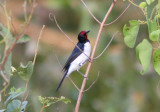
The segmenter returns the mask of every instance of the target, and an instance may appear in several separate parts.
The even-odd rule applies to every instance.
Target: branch
[[[99,77],[99,73],[98,71],[97,77],[93,83],[85,90],[82,92],[85,92],[89,90],[90,88],[91,90],[91,87],[95,84]]]
[[[70,77],[68,77],[69,79],[76,88],[79,92],[80,90],[78,87],[73,81]]]
[[[128,9],[131,5],[131,2],[124,11],[113,21],[107,24],[104,24],[104,26],[107,26],[112,24],[116,22]]]
[[[97,36],[95,44],[91,55],[91,62],[94,58],[94,55],[96,51],[98,45],[102,30],[106,21],[114,6],[117,1],[118,0],[113,0],[113,1],[110,7],[103,20],[101,24],[100,25],[99,31]],[[81,90],[80,90],[76,105],[75,110],[75,112],[79,112],[79,109],[81,101],[83,94],[84,89],[86,84],[87,79],[85,78],[84,78],[82,83]],[[88,77],[89,73],[92,63],[90,62],[89,62],[85,75],[85,77]]]
[[[84,55],[88,57],[88,58],[90,62],[90,57],[87,56],[77,45],[69,36],[65,33],[59,25],[56,19],[56,18],[55,14],[51,13],[50,12],[49,17],[52,22],[54,17],[54,20],[56,24],[59,29],[65,36],[66,37],[80,50]],[[52,17],[53,15],[53,18]]]
[[[101,23],[93,14],[89,9],[83,0],[81,0],[81,1],[87,10],[93,18],[97,23],[101,24]]]
[[[117,30],[116,34],[115,32],[110,41],[104,49],[98,56],[93,59],[94,60],[95,60],[101,56],[102,56],[102,55],[109,46],[115,36],[118,32]]]
[[[1,69],[0,74],[1,78],[2,77],[4,81],[8,83],[9,81],[9,80],[3,72]]]
[[[33,61],[33,65],[35,65],[35,63],[37,55],[39,42],[43,31],[45,27],[45,26],[44,24],[40,32],[36,46],[34,59]]]
[[[6,90],[10,84],[10,80],[5,87],[0,91],[0,95],[1,94],[5,91],[6,91]]]

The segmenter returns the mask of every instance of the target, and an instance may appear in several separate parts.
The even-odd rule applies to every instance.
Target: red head
[[[83,43],[87,41],[88,40],[87,35],[90,31],[81,31],[78,36],[78,38],[79,42]]]

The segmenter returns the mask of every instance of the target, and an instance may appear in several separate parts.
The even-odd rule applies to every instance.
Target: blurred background
[[[20,62],[26,63],[30,60],[33,60],[37,39],[42,25],[46,25],[39,47],[38,54],[33,74],[30,81],[28,90],[29,94],[28,101],[29,99],[29,104],[27,108],[27,112],[39,112],[41,107],[42,106],[38,100],[38,96],[51,96],[56,97],[65,96],[71,100],[71,104],[65,104],[60,102],[53,105],[49,108],[47,108],[46,112],[70,112],[74,109],[78,95],[78,92],[69,79],[65,79],[61,87],[56,94],[55,90],[64,74],[56,59],[55,52],[58,57],[60,62],[63,66],[72,51],[74,46],[58,29],[55,23],[49,19],[49,13],[53,11],[56,15],[58,23],[67,34],[76,42],[78,33],[83,30],[90,30],[88,38],[89,38],[93,47],[99,28],[99,24],[92,18],[83,5],[80,0],[37,0],[37,6],[35,10],[29,27],[26,34],[31,37],[31,41],[23,44],[19,44],[14,48],[13,57],[13,66],[18,67]],[[152,63],[149,70],[145,75],[141,76],[140,71],[143,69],[136,58],[135,49],[130,49],[124,45],[122,31],[124,24],[127,24],[129,20],[139,19],[143,20],[145,19],[142,12],[138,8],[131,6],[123,16],[118,21],[111,25],[104,28],[99,43],[95,56],[101,53],[110,40],[113,34],[118,31],[120,32],[116,36],[107,50],[102,56],[93,62],[89,75],[89,80],[87,81],[86,88],[90,86],[92,82],[96,79],[98,72],[100,72],[99,78],[90,90],[84,93],[81,103],[80,112],[159,112],[160,108],[160,89],[158,84],[160,79],[156,72],[152,69]],[[16,29],[20,29],[21,25],[24,20],[24,12],[23,8],[24,2],[23,0],[6,0],[7,9],[13,16],[13,23],[16,27]],[[85,0],[85,2],[93,14],[94,14],[101,22],[113,0]],[[116,19],[127,6],[130,3],[118,0],[106,23],[108,23]],[[25,86],[25,82],[21,80],[18,76],[13,76],[11,82],[11,87],[13,86],[17,88]],[[144,38],[148,38],[147,30],[147,26],[142,25],[138,34],[137,43],[138,43]],[[73,72],[70,76],[80,89],[83,77],[76,72]],[[0,17],[0,22],[6,25],[5,15],[1,13]],[[87,64],[79,70],[85,74]],[[29,13],[31,9],[28,3],[27,8],[27,13]],[[139,4],[140,0],[135,0],[135,3]],[[150,6],[149,13],[152,8],[154,4]],[[0,9],[0,13],[4,12]]]

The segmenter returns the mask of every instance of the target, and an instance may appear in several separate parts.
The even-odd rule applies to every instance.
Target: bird
[[[78,72],[85,78],[88,78],[84,76],[85,75],[78,70],[89,60],[91,59],[89,58],[91,53],[91,46],[90,42],[87,37],[87,34],[91,31],[81,31],[78,35],[78,42],[72,52],[65,64],[62,70],[63,71],[65,72],[63,77],[60,82],[56,90],[56,92],[57,92],[65,78],[69,76],[73,71],[77,71]]]

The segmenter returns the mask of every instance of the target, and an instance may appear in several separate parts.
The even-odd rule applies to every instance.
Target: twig
[[[55,52],[54,54],[58,63],[61,68],[62,69],[63,69],[62,65],[59,60]]]
[[[116,34],[115,32],[110,41],[104,49],[98,56],[93,59],[94,60],[95,60],[101,56],[102,56],[102,55],[109,46],[115,36],[118,32],[117,30]]]
[[[45,27],[45,26],[44,24],[40,32],[36,46],[34,59],[33,61],[33,65],[35,65],[35,63],[37,55],[39,42],[43,31]]]
[[[128,0],[128,2],[129,2],[136,7],[141,9],[144,14],[145,15],[146,15],[144,10],[139,6],[132,1],[134,0]]]
[[[112,24],[116,22],[128,9],[131,5],[131,2],[127,7],[126,9],[125,7],[125,9],[116,19],[111,22],[107,24],[104,24],[104,26],[107,26]]]
[[[91,89],[91,87],[95,84],[99,77],[99,73],[98,71],[97,77],[94,81],[87,89],[82,92],[84,92],[89,91],[87,90]]]
[[[0,91],[0,95],[1,94],[5,91],[6,91],[6,90],[10,84],[10,80],[5,87]]]
[[[88,57],[89,61],[92,61],[89,59],[91,58],[87,56],[77,45],[69,36],[65,33],[59,25],[56,18],[55,14],[51,13],[50,12],[49,17],[52,22],[54,17],[54,20],[56,24],[59,29],[65,36],[66,37],[80,50],[84,55]],[[53,18],[52,17],[53,15]]]
[[[13,19],[12,21],[13,16],[11,16],[11,24],[13,28],[13,31],[16,36],[18,36],[18,34],[15,27],[13,23]]]
[[[75,87],[79,92],[80,90],[78,87],[70,77],[68,77],[71,82]],[[63,68],[55,52],[54,54],[58,63],[61,68],[62,70]]]
[[[101,23],[93,14],[89,9],[83,0],[81,0],[81,1],[87,10],[93,18],[97,23],[101,24]]]
[[[73,81],[70,77],[68,77],[69,79],[76,88],[79,92],[80,90],[78,87]]]
[[[22,98],[21,101],[19,108],[20,112],[21,110],[22,104],[24,101],[26,92],[28,87],[29,81],[30,80],[26,80],[25,90]]]
[[[113,0],[113,1],[110,7],[103,20],[101,24],[100,25],[99,31],[97,36],[95,44],[91,55],[91,62],[93,60],[95,52],[97,48],[101,34],[103,27],[106,21],[114,6],[117,1],[118,0]],[[78,112],[79,110],[80,105],[83,93],[86,83],[87,79],[85,78],[84,78],[82,83],[81,90],[80,90],[76,105],[75,110],[75,112]],[[90,62],[89,62],[85,75],[85,77],[88,77],[89,73],[92,63]]]
[[[3,72],[4,71],[0,71],[0,75],[3,79],[4,81],[8,83],[9,81],[9,80]]]
[[[151,15],[150,13],[150,18],[149,19],[151,20],[154,12],[156,8],[155,6],[152,10]]]

